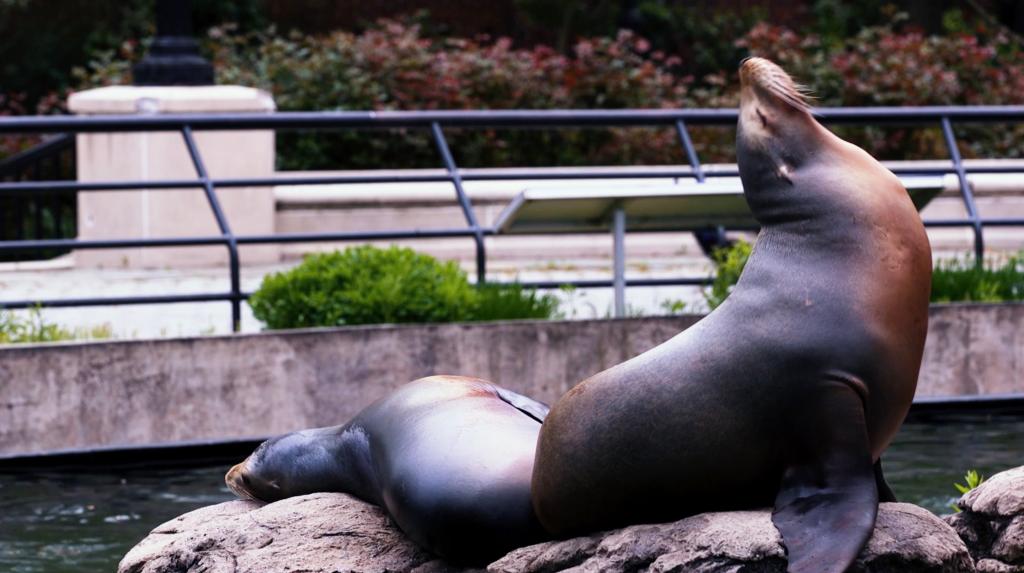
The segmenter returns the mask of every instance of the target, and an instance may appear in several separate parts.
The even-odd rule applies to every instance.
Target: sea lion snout
[[[256,500],[257,498],[250,489],[250,480],[247,473],[247,465],[249,458],[232,467],[225,475],[225,482],[227,486],[234,494],[243,499]]]
[[[772,61],[758,57],[751,57],[744,60],[740,68],[739,74],[741,86],[741,107],[750,105],[755,100],[778,112],[805,112],[809,110],[807,89],[797,83],[780,67]],[[766,120],[762,114],[761,120]]]

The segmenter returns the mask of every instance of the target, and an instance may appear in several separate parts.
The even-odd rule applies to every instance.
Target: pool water
[[[194,469],[129,470],[104,473],[61,472],[0,474],[0,571],[15,573],[56,573],[90,571],[114,571],[121,557],[154,527],[191,509],[234,499],[222,482],[228,465]],[[882,461],[888,481],[901,501],[915,502],[938,514],[951,513],[950,504],[958,497],[953,485],[970,468],[987,475],[1024,464],[1024,417],[994,417],[973,415],[933,417],[926,423],[906,423]]]

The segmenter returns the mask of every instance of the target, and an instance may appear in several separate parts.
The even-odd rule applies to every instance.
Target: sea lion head
[[[329,485],[325,483],[336,465],[324,443],[325,436],[317,430],[305,430],[270,439],[264,442],[246,459],[229,470],[225,477],[226,484],[236,495],[244,499],[272,502],[288,497],[321,491],[330,491]]]
[[[741,64],[739,75],[741,83],[739,118],[737,132],[737,161],[748,201],[755,215],[763,221],[763,215],[771,218],[782,206],[788,211],[796,200],[812,198],[797,196],[815,190],[810,187],[796,188],[797,172],[823,157],[823,152],[834,147],[840,140],[819,124],[812,114],[805,91],[781,67],[764,58],[750,57]],[[780,201],[786,201],[787,205],[780,205]]]
[[[769,167],[775,170],[776,179],[785,180],[791,171],[798,168],[807,161],[820,146],[820,140],[824,130],[811,114],[805,90],[792,79],[781,67],[764,58],[752,57],[743,61],[739,73],[741,85],[739,119],[737,137],[737,152],[741,175],[746,167]]]

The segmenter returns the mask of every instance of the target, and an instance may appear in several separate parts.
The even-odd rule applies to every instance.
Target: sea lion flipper
[[[500,399],[516,408],[527,415],[542,423],[547,415],[550,408],[545,404],[509,390],[495,386],[495,389]]]
[[[785,470],[776,500],[772,520],[782,535],[788,554],[788,573],[843,573],[852,564],[872,532],[877,512],[879,496],[872,465],[863,405],[859,395],[849,384],[829,379],[817,387],[821,394],[801,415],[795,428],[794,459]]]
[[[880,502],[896,502],[898,501],[893,491],[886,481],[881,466],[881,459],[880,459],[874,463],[874,474]]]

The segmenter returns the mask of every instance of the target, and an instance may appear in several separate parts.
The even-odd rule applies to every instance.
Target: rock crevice
[[[1024,573],[1024,466],[997,474],[963,496],[958,502],[961,512],[945,518],[967,545],[979,571],[983,573]]]

